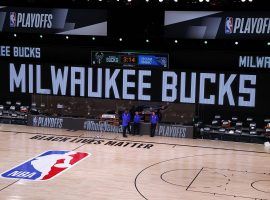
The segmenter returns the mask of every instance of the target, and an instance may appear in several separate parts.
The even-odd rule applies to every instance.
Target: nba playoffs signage
[[[38,116],[33,116],[28,119],[28,126],[29,124],[36,127],[42,127],[57,128],[61,128],[63,127],[63,123],[64,119],[62,118],[54,117]]]
[[[269,12],[232,12],[210,11],[165,11],[165,35],[168,37],[180,38],[201,39],[270,39],[270,16]]]
[[[156,131],[156,135],[159,136],[173,137],[180,138],[193,138],[193,127],[191,126],[172,125],[166,124],[162,124],[162,123],[158,125]]]
[[[50,128],[69,129],[78,130],[82,130],[82,127],[83,119],[75,119],[68,117],[57,117],[45,116],[39,115],[41,116],[33,115],[34,116],[28,115],[27,125],[29,126],[40,127]]]
[[[36,33],[65,34],[66,35],[96,35],[107,36],[107,13],[105,10],[87,9],[59,9],[37,8],[8,7],[0,7],[0,32],[13,32]]]
[[[170,102],[186,103],[240,107],[256,107],[256,101],[257,75],[253,74],[246,74],[203,72],[169,71],[151,70],[143,70],[111,68],[98,68],[78,66],[66,66],[10,63],[5,66],[2,65],[6,72],[2,76],[8,77],[7,85],[9,93],[39,94],[48,95],[75,96],[94,98],[101,98],[131,100]]]

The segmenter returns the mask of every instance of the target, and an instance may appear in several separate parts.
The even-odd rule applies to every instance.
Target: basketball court
[[[78,131],[72,131],[48,128],[38,128],[15,125],[0,125],[0,132],[1,136],[0,147],[1,163],[0,168],[1,174],[26,161],[48,151],[72,151],[90,153],[87,157],[68,170],[49,180],[43,181],[33,181],[15,178],[0,178],[0,200],[12,200],[63,199],[153,199],[167,200],[176,199],[224,199],[228,200],[235,199],[270,199],[270,151],[265,149],[263,145],[204,140],[183,139],[167,138],[169,137],[130,136],[126,139],[119,134]]]

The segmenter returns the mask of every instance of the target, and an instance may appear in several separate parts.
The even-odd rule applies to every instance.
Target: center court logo
[[[225,28],[225,34],[229,34],[233,33],[233,18],[231,17],[226,17]]]
[[[16,13],[14,12],[10,12],[10,27],[16,27]]]
[[[47,151],[38,156],[31,159],[1,174],[1,176],[5,178],[18,179],[23,179],[35,181],[36,180],[49,180],[74,166],[75,164],[89,156],[90,154],[84,152],[66,151]]]

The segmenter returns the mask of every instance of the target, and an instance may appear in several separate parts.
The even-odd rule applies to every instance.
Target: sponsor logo
[[[14,12],[10,12],[10,27],[16,27],[16,13]]]
[[[32,119],[33,126],[39,127],[43,127],[58,128],[62,128],[63,126],[63,119],[61,118],[45,117],[37,117],[37,116]]]
[[[121,125],[119,126],[112,125],[105,121],[103,123],[102,121],[98,122],[90,120],[91,121],[85,121],[84,124],[84,130],[93,131],[107,132],[111,132],[118,133],[123,131]]]
[[[2,177],[7,178],[16,179],[37,180],[42,180],[42,181],[51,179],[74,166],[75,164],[89,156],[89,154],[84,152],[66,151],[47,151],[38,156],[35,157],[9,170],[1,174]]]
[[[231,17],[226,17],[225,28],[225,34],[229,34],[233,33],[233,18]]]

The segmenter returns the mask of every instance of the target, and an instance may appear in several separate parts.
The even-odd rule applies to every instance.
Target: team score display
[[[134,56],[123,56],[121,57],[121,61],[124,65],[127,64],[134,64],[132,65],[137,64],[137,58]]]
[[[92,65],[99,66],[109,66],[116,67],[114,66],[123,67],[151,67],[168,68],[168,54],[152,53],[127,52],[123,52],[101,51],[93,51],[91,54],[91,61]]]

